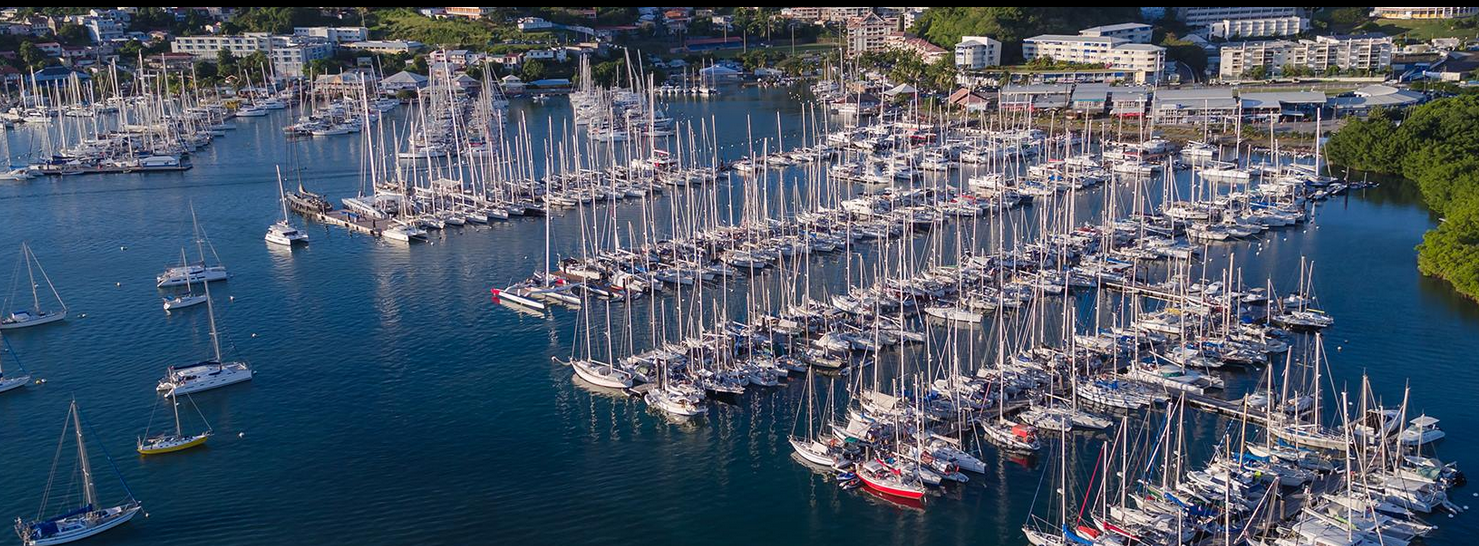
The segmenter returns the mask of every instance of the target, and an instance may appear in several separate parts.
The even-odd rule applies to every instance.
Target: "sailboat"
[[[32,378],[21,364],[18,356],[10,344],[7,338],[0,337],[0,341],[3,341],[5,350],[11,357],[15,364],[15,368],[20,369],[20,375],[12,376],[6,376],[4,370],[3,359],[0,359],[0,393],[15,389],[24,386],[30,382]]]
[[[176,452],[202,445],[206,442],[213,432],[207,422],[205,431],[197,434],[189,435],[184,434],[178,409],[179,405],[176,394],[172,392],[163,399],[168,401],[172,407],[175,426],[173,433],[162,433],[150,436],[146,428],[145,436],[138,439],[136,450],[142,455],[150,455]]]
[[[26,264],[28,281],[32,292],[32,306],[27,309],[15,310],[0,320],[0,330],[15,329],[40,325],[64,320],[68,312],[65,304],[61,299],[50,279],[27,244],[23,242],[21,246],[21,260]],[[42,277],[60,306],[61,310],[42,310],[39,298],[39,287],[35,278],[35,271],[40,271]],[[13,298],[16,284],[19,280],[18,273],[12,280],[11,298]],[[7,308],[11,307],[7,298]]]
[[[813,408],[816,399],[813,369],[808,367],[806,380],[807,386],[807,402],[805,406],[807,431],[804,436],[793,433],[788,437],[788,441],[799,457],[812,464],[832,468],[845,468],[852,465],[844,449],[844,443],[834,437],[822,437],[817,434],[813,420]],[[801,424],[799,418],[795,424]]]
[[[280,201],[283,216],[282,220],[270,226],[265,236],[266,242],[290,247],[296,244],[305,244],[309,242],[308,235],[294,227],[288,222],[287,202],[282,182],[280,166],[277,171],[277,179],[279,187]]]
[[[255,372],[244,362],[223,362],[212,302],[210,298],[209,286],[206,282],[204,296],[206,301],[213,355],[212,359],[183,367],[170,367],[165,377],[160,380],[157,390],[170,396],[193,393],[227,386],[251,380]],[[203,250],[198,239],[197,244],[203,258]]]
[[[68,543],[94,536],[131,520],[142,508],[141,504],[133,495],[104,449],[104,455],[123,487],[126,497],[121,504],[106,508],[99,508],[98,496],[83,435],[81,415],[74,399],[69,408],[69,415],[63,431],[63,439],[69,430],[75,433],[77,447],[76,478],[81,485],[82,497],[80,505],[64,508],[57,515],[42,519],[48,508],[46,500],[50,498],[50,490],[43,497],[43,502],[35,520],[16,519],[15,530],[25,546],[47,546]],[[59,443],[52,467],[54,472],[47,483],[54,483],[63,445]]]
[[[217,256],[217,265],[207,267],[202,251],[200,263],[171,267],[156,277],[157,288],[163,288],[187,285],[196,282],[202,283],[227,280],[229,275],[224,265],[220,264],[219,256]],[[206,236],[200,226],[192,205],[191,212],[197,247]]]
[[[189,290],[190,284],[187,278],[186,287],[188,291],[184,294],[178,295],[172,298],[164,298],[163,309],[167,312],[200,304],[205,303],[206,299],[204,295],[193,294],[193,290]],[[188,266],[184,248],[182,246],[181,253],[181,260],[182,266]]]
[[[615,389],[623,389],[630,388],[633,384],[633,378],[631,373],[606,363],[591,359],[585,360],[573,360],[569,362],[578,377],[597,386]]]

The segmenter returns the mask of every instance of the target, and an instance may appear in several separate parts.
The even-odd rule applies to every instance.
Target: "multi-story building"
[[[463,17],[476,20],[481,19],[485,17],[492,12],[495,8],[491,7],[443,7],[444,14],[449,17]]]
[[[802,21],[815,23],[821,21],[824,8],[820,7],[787,7],[781,9],[780,13],[781,17]]]
[[[1390,69],[1394,47],[1391,37],[1378,34],[1366,34],[1362,35],[1328,36],[1317,36],[1313,42],[1329,51],[1328,57],[1329,63],[1346,70],[1359,70],[1377,72]]]
[[[83,18],[82,24],[87,31],[94,44],[100,44],[124,38],[125,25],[118,20],[110,17],[87,16]]]
[[[417,52],[425,46],[419,41],[396,40],[377,40],[373,41],[364,41],[347,44],[343,47],[356,50],[388,54],[407,54]]]
[[[1165,64],[1165,51],[1163,47],[1147,44],[1130,43],[1122,38],[1099,36],[1041,35],[1023,40],[1023,57],[1030,60],[1044,57],[1059,61],[1096,65],[1123,70],[1132,73],[1134,81],[1141,83],[1158,83]]]
[[[903,28],[912,28],[915,24],[928,8],[926,7],[908,7],[903,9],[901,16]]]
[[[847,51],[849,55],[856,55],[867,52],[880,51],[886,49],[888,36],[897,29],[897,21],[886,19],[870,11],[865,16],[853,19],[848,22],[846,29],[846,39]]]
[[[1153,29],[1151,25],[1140,23],[1119,23],[1121,24],[1106,25],[1088,28],[1080,31],[1080,36],[1108,37],[1121,38],[1130,43],[1147,44],[1152,41]]]
[[[781,10],[780,15],[786,18],[818,24],[841,22],[845,22],[874,13],[874,9],[870,7],[788,7]]]
[[[344,44],[369,40],[369,30],[365,27],[294,27],[294,36],[320,38],[338,44]]]
[[[824,22],[846,22],[854,19],[866,17],[874,12],[872,7],[828,7],[822,8],[821,19]],[[885,17],[886,20],[890,18]]]
[[[1300,9],[1295,7],[1176,7],[1177,17],[1190,26],[1197,27],[1204,27],[1225,20],[1234,19],[1264,19],[1304,15]]]
[[[977,70],[992,66],[1000,66],[1002,49],[1000,41],[984,36],[963,36],[960,43],[955,46],[955,63],[957,68],[963,70]]]
[[[1315,73],[1322,73],[1332,68],[1343,70],[1382,71],[1390,68],[1393,51],[1391,37],[1369,34],[1350,36],[1321,36],[1314,39],[1297,41],[1281,40],[1236,43],[1224,45],[1219,51],[1220,62],[1219,75],[1224,78],[1235,79],[1258,67],[1267,68],[1270,74],[1282,74],[1286,67],[1299,67]]]
[[[311,61],[331,57],[334,45],[322,39],[293,36],[282,36],[265,33],[246,33],[241,35],[201,36],[177,37],[171,44],[172,52],[192,54],[203,60],[214,61],[220,50],[227,50],[239,57],[261,51],[267,55],[279,76],[300,77],[304,75],[304,66]]]
[[[928,65],[948,57],[950,53],[944,49],[918,37],[902,32],[892,32],[885,39],[885,47],[891,50],[900,51],[915,55]]]
[[[1450,19],[1461,18],[1479,15],[1479,7],[1376,7],[1372,9],[1372,17],[1390,19]]]
[[[1237,19],[1225,19],[1212,23],[1206,27],[1210,38],[1221,39],[1256,38],[1261,37],[1290,36],[1307,31],[1310,27],[1308,19],[1300,16],[1288,16],[1284,17]]]

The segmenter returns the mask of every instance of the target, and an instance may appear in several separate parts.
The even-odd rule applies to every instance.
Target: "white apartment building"
[[[178,53],[188,53],[207,61],[214,61],[219,51],[225,49],[239,57],[246,56],[259,51],[264,52],[272,62],[277,75],[291,77],[303,77],[304,67],[310,61],[331,57],[334,45],[320,39],[292,36],[271,35],[267,33],[247,33],[241,35],[177,37],[171,44],[172,51]]]
[[[355,50],[366,51],[387,54],[407,54],[417,52],[425,46],[419,41],[395,40],[373,40],[371,41],[364,41],[345,44],[344,47]]]
[[[961,42],[956,45],[954,60],[957,68],[963,70],[977,70],[992,66],[999,66],[1001,62],[1002,47],[1000,41],[984,36],[963,36]]]
[[[1296,16],[1246,19],[1224,19],[1208,25],[1207,29],[1210,37],[1216,39],[1227,39],[1290,36],[1309,30],[1310,26],[1307,18]]]
[[[1153,84],[1159,82],[1165,63],[1165,51],[1163,47],[1147,44],[1130,43],[1122,38],[1100,36],[1040,35],[1023,41],[1023,56],[1028,60],[1045,57],[1060,61],[1098,65],[1133,73],[1134,82]]]
[[[1177,17],[1190,26],[1197,27],[1207,26],[1227,19],[1263,19],[1296,16],[1304,16],[1299,8],[1293,7],[1176,7]]]
[[[83,24],[94,44],[101,44],[124,38],[125,26],[117,18],[89,16],[84,18]]]
[[[1358,70],[1381,71],[1390,69],[1393,50],[1391,38],[1379,35],[1361,35],[1357,36],[1320,36],[1313,40],[1279,40],[1225,44],[1219,51],[1220,62],[1219,75],[1224,78],[1236,79],[1255,67],[1265,67],[1273,74],[1280,74],[1285,66],[1300,66],[1316,73],[1321,73],[1332,67],[1344,70]]]
[[[1087,28],[1080,31],[1080,36],[1110,37],[1121,38],[1130,43],[1145,44],[1152,43],[1153,29],[1151,25],[1140,23],[1121,23]]]
[[[847,52],[849,56],[856,55],[867,52],[883,50],[887,48],[888,37],[896,30],[897,21],[886,19],[870,11],[864,17],[852,19],[846,26]]]
[[[1479,7],[1374,7],[1371,15],[1378,18],[1393,19],[1450,19],[1467,17],[1479,14]]]
[[[365,27],[294,27],[294,36],[320,38],[335,43],[341,44],[365,41],[369,40],[369,30]]]
[[[782,9],[780,13],[782,17],[814,23],[845,22],[857,18],[865,17],[874,11],[872,7],[788,7]]]

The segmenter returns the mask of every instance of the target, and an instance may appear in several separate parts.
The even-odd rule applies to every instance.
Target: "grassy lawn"
[[[1323,25],[1328,28],[1328,33],[1344,34],[1367,32],[1359,28],[1371,22],[1379,26],[1374,31],[1394,37],[1417,41],[1427,41],[1432,39],[1453,37],[1473,39],[1479,36],[1479,28],[1455,28],[1453,20],[1412,20],[1374,19],[1369,16],[1369,8],[1324,8],[1316,12],[1313,17],[1317,24],[1317,28]]]
[[[1383,19],[1375,21],[1381,26],[1380,32],[1397,37],[1401,37],[1421,41],[1426,41],[1437,38],[1445,38],[1454,37],[1472,39],[1479,37],[1479,29],[1471,28],[1453,28],[1453,22],[1448,20],[1392,20]]]

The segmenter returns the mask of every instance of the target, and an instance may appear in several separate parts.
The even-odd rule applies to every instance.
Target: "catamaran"
[[[270,226],[265,236],[265,240],[270,243],[290,247],[299,244],[307,244],[309,240],[307,233],[297,229],[289,223],[287,208],[287,201],[282,182],[280,166],[277,171],[277,179],[279,187],[280,201],[283,217],[280,221]]]
[[[207,266],[202,253],[200,262],[193,264],[184,264],[180,266],[172,266],[156,277],[158,289],[179,286],[185,286],[195,283],[204,283],[228,280],[229,275],[224,265],[220,264],[219,256],[216,256],[217,265]],[[206,237],[204,232],[200,227],[192,205],[191,214],[198,248]],[[215,253],[212,245],[213,255]]]
[[[67,316],[68,311],[48,276],[27,244],[23,242],[21,246],[21,259],[26,265],[28,282],[33,296],[31,308],[12,311],[9,315],[0,319],[0,330],[15,329],[40,325],[64,320]],[[39,287],[35,277],[35,271],[40,271],[42,278],[60,306],[61,310],[42,310],[39,298]],[[7,300],[6,308],[10,308],[10,299],[13,299],[16,285],[19,280],[18,273],[12,280],[11,296]]]
[[[126,497],[119,505],[100,509],[98,496],[83,435],[81,415],[74,399],[69,408],[69,415],[63,431],[63,438],[70,432],[74,432],[77,445],[77,460],[74,467],[78,473],[73,477],[81,484],[82,496],[80,505],[58,509],[59,514],[45,519],[40,515],[34,520],[16,519],[15,530],[25,546],[48,546],[69,543],[96,535],[128,522],[141,510],[141,503],[135,498],[104,449],[104,455],[126,493]],[[57,452],[52,465],[53,473],[48,483],[56,483],[56,473],[63,445],[59,443]],[[48,490],[38,514],[48,513],[47,501],[51,498]]]

